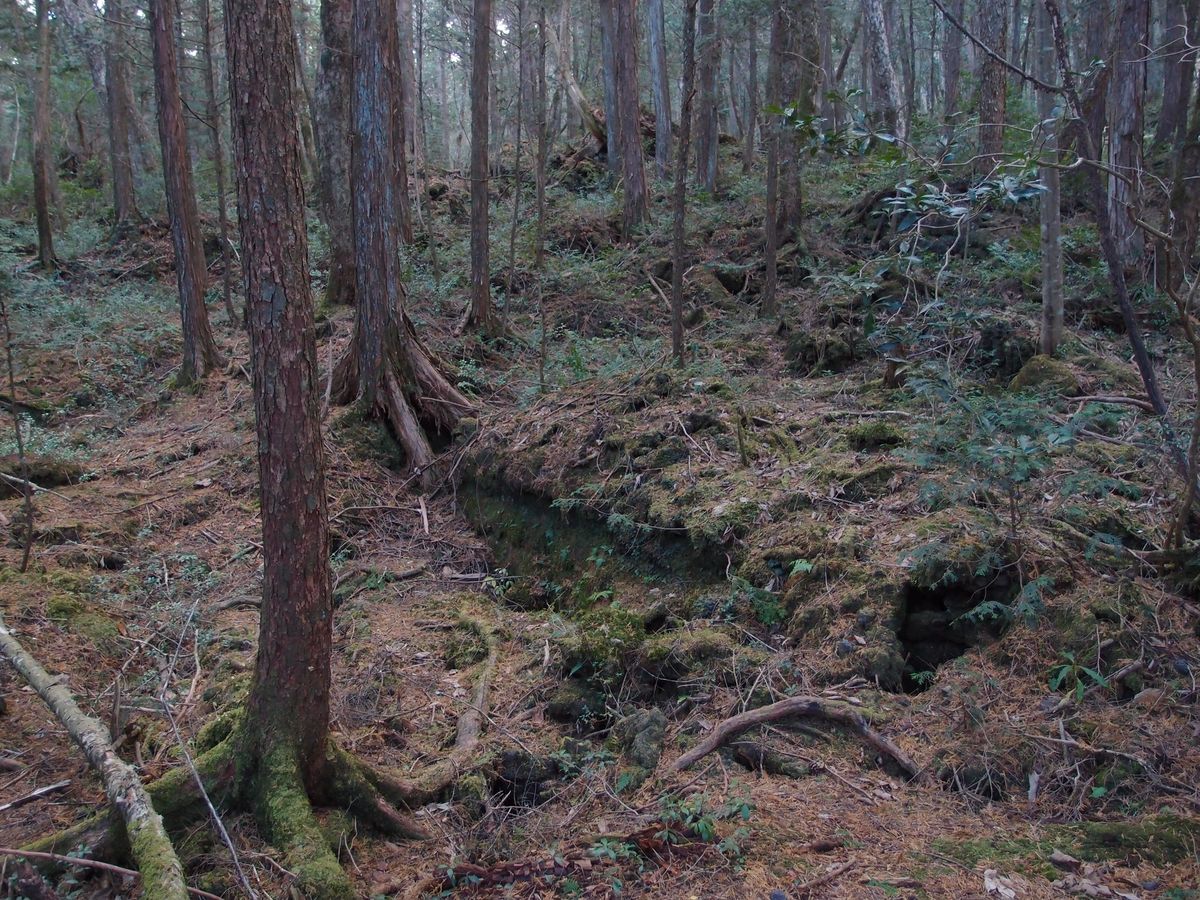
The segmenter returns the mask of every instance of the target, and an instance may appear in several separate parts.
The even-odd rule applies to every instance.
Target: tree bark
[[[765,244],[765,281],[759,313],[764,317],[774,317],[777,312],[777,258],[779,238],[778,233],[778,165],[782,126],[778,116],[770,116],[767,127],[767,149],[766,198],[764,218]],[[780,93],[786,28],[784,0],[774,0],[768,54],[767,97],[770,102],[775,103]]]
[[[675,162],[673,197],[673,228],[671,316],[672,350],[676,365],[684,365],[683,322],[683,280],[687,261],[686,246],[686,194],[691,136],[693,98],[695,93],[695,45],[697,0],[686,0],[683,33],[683,76],[681,102],[680,129]]]
[[[699,94],[696,130],[696,153],[697,183],[710,194],[716,193],[718,172],[719,130],[717,94],[717,76],[720,60],[720,47],[717,35],[716,14],[716,0],[699,0],[697,15],[697,41]]]
[[[471,110],[470,207],[471,213],[470,231],[471,297],[464,325],[474,325],[491,335],[495,329],[490,290],[489,233],[489,118],[492,11],[491,0],[474,0],[471,48],[472,63],[470,88]]]
[[[50,104],[50,39],[48,13],[49,0],[36,0],[38,47],[35,79],[35,102],[32,138],[32,167],[36,224],[38,236],[38,262],[44,271],[53,271],[57,266],[57,258],[54,250],[50,211],[52,188],[51,182],[49,132],[51,111]]]
[[[535,268],[540,271],[544,267],[545,244],[545,201],[546,171],[549,137],[548,132],[546,102],[546,59],[547,41],[546,0],[538,0],[538,46],[537,91],[536,95],[537,113],[536,205]]]
[[[114,204],[113,238],[120,240],[132,233],[143,218],[137,206],[130,140],[130,119],[137,112],[129,109],[128,64],[124,53],[122,29],[125,25],[122,0],[107,0],[105,8],[108,32],[105,51],[107,81],[110,86],[108,108],[109,116],[108,125]]]
[[[757,19],[751,15],[748,25],[748,70],[745,121],[745,132],[743,138],[742,171],[748,175],[751,171],[756,149],[756,142],[759,118],[758,109],[758,26]]]
[[[203,377],[209,369],[220,365],[221,360],[211,330],[204,300],[207,283],[207,272],[192,174],[186,122],[178,84],[173,0],[150,0],[151,35],[162,159],[173,245],[183,333],[183,357],[177,383],[187,385]]]
[[[1195,71],[1195,54],[1188,47],[1189,37],[1194,38],[1189,26],[1189,5],[1193,10],[1200,6],[1195,0],[1165,0],[1163,11],[1164,39],[1164,77],[1162,105],[1154,136],[1154,143],[1160,146],[1173,146],[1186,122],[1188,108]]]
[[[154,900],[183,900],[188,896],[181,864],[163,824],[135,770],[121,759],[114,749],[105,725],[84,713],[57,677],[51,675],[26,651],[0,619],[0,650],[29,683],[51,710],[100,776],[107,796],[123,821],[133,857],[141,873],[143,895]]]
[[[351,216],[349,87],[351,63],[350,54],[351,0],[322,0],[320,15],[323,48],[318,63],[315,88],[318,164],[318,200],[329,238],[329,266],[324,301],[331,305],[353,305],[355,279]]]
[[[602,0],[602,5],[609,6],[614,27],[614,56],[617,117],[619,121],[618,136],[621,142],[620,156],[623,180],[623,205],[622,232],[625,239],[629,239],[638,227],[649,220],[649,207],[639,122],[637,44],[636,16],[635,12],[636,0]]]
[[[1149,43],[1149,0],[1123,0],[1116,21],[1116,48],[1109,127],[1109,162],[1120,177],[1109,178],[1109,207],[1118,251],[1126,265],[1139,265],[1144,254],[1145,238],[1136,221],[1140,204],[1140,187],[1143,169],[1142,144],[1143,140],[1146,67],[1145,57]]]
[[[901,139],[907,139],[907,123],[903,109],[881,0],[862,0],[862,10],[867,39],[872,77],[879,106],[877,117],[879,124]]]
[[[0,140],[0,180],[6,185],[10,183],[20,142],[21,119],[20,96],[19,90],[14,86],[12,105],[12,130],[7,130],[8,112],[7,103],[0,104],[0,113],[4,117],[0,121],[0,127],[4,128],[5,132]]]
[[[1003,158],[1005,127],[1006,122],[1007,70],[1000,62],[986,54],[980,57],[978,107],[979,115],[977,172],[984,177],[993,175]],[[1008,11],[1001,2],[989,2],[980,7],[980,40],[1002,57],[1007,53]]]
[[[570,55],[571,35],[569,29],[569,17],[565,14],[570,7],[564,2],[564,14],[561,20],[563,31],[561,36],[552,28],[547,29],[547,36],[551,43],[558,65],[561,81],[586,131],[594,138],[601,149],[606,148],[608,139],[605,124],[600,122],[593,107],[584,93],[574,73]]]
[[[656,117],[655,140],[655,160],[657,177],[666,179],[670,166],[672,139],[672,125],[669,80],[666,55],[665,20],[662,0],[648,0],[646,8],[647,12],[650,77]]]
[[[1042,155],[1055,165],[1043,166],[1038,173],[1044,188],[1040,201],[1040,233],[1042,268],[1042,299],[1040,345],[1041,352],[1048,356],[1054,355],[1062,338],[1064,323],[1064,275],[1061,239],[1061,179],[1058,164],[1058,122],[1054,115],[1055,98],[1047,92],[1038,90],[1037,105],[1042,131]],[[1044,82],[1052,82],[1055,77],[1053,38],[1048,15],[1044,7],[1035,3],[1037,45],[1035,74]]]
[[[396,5],[399,28],[400,85],[404,114],[404,128],[406,139],[406,156],[416,172],[422,171],[425,164],[422,131],[419,125],[419,109],[418,82],[415,65],[415,47],[412,0],[398,0]]]
[[[959,90],[962,60],[962,35],[958,29],[946,23],[943,29],[944,117],[948,124],[958,112],[959,98]],[[958,20],[964,22],[965,0],[949,0],[949,9]]]
[[[211,149],[215,175],[218,206],[219,235],[221,246],[222,270],[222,294],[230,328],[237,328],[239,321],[232,299],[232,281],[233,277],[226,192],[226,179],[223,143],[221,135],[221,116],[217,93],[215,71],[216,66],[212,34],[212,14],[209,0],[200,0],[199,12],[201,24],[204,60],[204,81],[207,123],[211,139]]]
[[[621,158],[623,143],[620,132],[622,123],[617,98],[616,69],[616,44],[613,5],[614,0],[601,0],[596,7],[599,14],[601,43],[602,79],[606,137],[605,147],[607,164],[613,175],[619,177],[622,171]]]

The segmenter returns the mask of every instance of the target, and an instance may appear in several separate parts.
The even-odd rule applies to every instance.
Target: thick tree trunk
[[[1049,356],[1055,353],[1062,338],[1064,323],[1064,275],[1061,239],[1061,181],[1059,168],[1052,165],[1040,168],[1039,177],[1045,189],[1040,198],[1040,231],[1042,270],[1042,299],[1040,347],[1042,353]],[[1037,46],[1035,75],[1045,82],[1052,83],[1056,77],[1054,62],[1054,45],[1048,14],[1040,3],[1035,3]],[[1058,123],[1054,115],[1055,97],[1047,92],[1039,91],[1037,95],[1038,115],[1042,125],[1042,156],[1053,163],[1058,163]]]
[[[1173,146],[1182,130],[1186,121],[1195,69],[1195,55],[1189,48],[1189,37],[1194,38],[1189,27],[1189,13],[1200,7],[1196,0],[1165,0],[1163,11],[1164,43],[1162,106],[1153,141],[1160,146]]]
[[[875,93],[879,107],[876,116],[879,125],[902,139],[907,137],[907,122],[904,116],[896,73],[881,0],[862,0],[862,11]]]
[[[32,167],[35,211],[38,239],[38,262],[44,271],[53,271],[58,264],[53,244],[50,209],[52,191],[50,161],[50,46],[48,12],[49,0],[36,0],[38,47],[36,59],[34,116],[32,136]]]
[[[470,88],[471,110],[470,207],[470,232],[471,294],[465,325],[473,324],[489,334],[495,329],[490,290],[489,203],[489,115],[492,11],[491,0],[474,0],[471,48],[472,63]]]
[[[1174,240],[1170,253],[1167,278],[1170,287],[1178,289],[1191,268],[1200,238],[1200,90],[1193,93],[1190,121],[1176,150],[1173,166],[1169,211]]]
[[[680,126],[674,173],[671,302],[672,350],[676,365],[684,365],[683,322],[683,284],[687,260],[686,245],[686,194],[691,136],[692,110],[695,87],[695,44],[697,0],[686,0],[683,33],[683,72]]]
[[[710,194],[716,192],[718,173],[719,130],[717,80],[720,58],[720,47],[717,35],[716,10],[716,0],[699,0],[697,15],[698,34],[697,39],[699,97],[696,127],[696,153],[697,183]]]
[[[129,235],[143,219],[137,206],[130,140],[130,119],[137,113],[127,107],[127,98],[130,93],[127,82],[129,77],[123,42],[124,12],[122,0],[107,0],[105,10],[108,26],[105,59],[108,84],[112,85],[109,94],[109,118],[108,127],[114,203],[113,237],[119,241]]]
[[[663,0],[648,0],[646,7],[647,13],[650,78],[656,117],[655,144],[655,161],[657,178],[666,178],[670,165],[672,138],[672,126],[669,79],[666,57],[666,45]]]
[[[622,231],[624,238],[629,239],[638,227],[649,220],[649,206],[639,123],[637,43],[635,0],[603,0],[603,6],[609,6],[614,27],[614,47],[617,117],[619,122],[618,135],[621,142],[620,154],[623,182],[623,208]]]
[[[569,28],[570,20],[566,14],[569,9],[569,4],[564,2],[564,13],[561,19],[562,32],[561,37],[553,27],[546,31],[556,58],[561,81],[585,129],[597,142],[601,149],[606,148],[608,139],[605,124],[600,122],[593,107],[588,100],[574,73],[570,51],[572,39]]]
[[[204,301],[207,284],[207,270],[194,191],[186,122],[178,84],[173,0],[150,0],[151,33],[161,150],[177,277],[183,336],[183,357],[177,382],[181,384],[189,384],[203,377],[209,369],[220,364],[220,357],[212,334]]]
[[[792,0],[781,65],[781,83],[787,83],[785,94],[799,116],[808,117],[816,114],[820,82],[818,18],[815,6],[816,0]],[[780,135],[777,167],[786,173],[780,193],[783,208],[781,217],[784,234],[794,235],[802,223],[803,201],[801,178],[804,165],[798,134],[790,129]]]
[[[318,61],[315,90],[318,161],[318,199],[329,237],[329,266],[325,294],[325,302],[332,305],[353,304],[355,279],[351,215],[349,87],[351,64],[350,51],[351,0],[322,0],[320,13],[323,48]]]
[[[1116,21],[1116,49],[1109,127],[1109,162],[1119,177],[1109,178],[1109,207],[1117,248],[1126,265],[1138,265],[1144,254],[1145,238],[1136,222],[1140,200],[1140,187],[1143,169],[1142,145],[1143,141],[1146,68],[1145,60],[1149,39],[1149,0],[1123,0]]]
[[[602,0],[596,7],[599,15],[601,43],[602,77],[604,110],[606,130],[606,161],[611,172],[618,178],[621,174],[621,155],[623,144],[620,132],[622,123],[618,106],[616,78],[616,50],[615,25],[612,4],[615,0]]]
[[[257,429],[263,535],[263,597],[257,658],[246,715],[247,734],[260,768],[293,767],[308,789],[323,789],[329,728],[330,660],[333,610],[329,562],[324,461],[317,401],[318,371],[309,276],[301,155],[296,127],[295,45],[287,0],[229,0],[226,21],[232,104],[233,153],[238,191],[244,289],[247,303]]]
[[[1007,68],[987,54],[980,57],[978,105],[979,116],[977,172],[984,176],[992,175],[1002,161],[1006,120]],[[1000,55],[1007,56],[1008,11],[1000,1],[983,4],[980,10],[980,41]]]

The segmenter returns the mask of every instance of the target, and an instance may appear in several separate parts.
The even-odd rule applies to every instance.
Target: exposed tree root
[[[871,746],[883,755],[891,759],[914,781],[923,781],[923,773],[919,766],[889,739],[875,731],[861,714],[852,709],[838,706],[813,696],[796,696],[736,715],[718,724],[707,738],[675,760],[668,769],[674,773],[684,770],[737,735],[754,726],[797,717],[818,717],[850,726]]]
[[[413,470],[424,474],[430,469],[435,457],[426,428],[445,434],[452,433],[460,418],[473,410],[472,404],[445,376],[446,367],[420,340],[410,319],[403,313],[389,315],[383,338],[383,357],[378,372],[364,374],[360,331],[357,327],[350,346],[334,372],[331,396],[337,403],[346,404],[370,397],[373,407],[369,412],[379,415],[389,423]]]
[[[222,809],[240,809],[253,813],[267,840],[283,853],[285,867],[296,875],[299,888],[308,900],[340,900],[354,896],[348,878],[312,812],[314,804],[341,808],[386,834],[407,839],[428,839],[430,835],[406,810],[436,800],[470,767],[486,720],[490,685],[498,660],[498,649],[489,629],[475,620],[465,619],[463,625],[478,633],[488,650],[473,691],[470,706],[459,718],[455,745],[446,756],[414,778],[401,778],[368,766],[330,741],[318,785],[305,785],[298,758],[285,742],[261,754],[252,753],[240,711],[223,714],[210,722],[196,740],[202,751],[194,760],[195,772],[185,767],[174,769],[144,789],[168,829],[178,832],[207,813],[204,798],[196,781],[197,774],[211,800]],[[122,820],[101,815],[24,848],[39,853],[64,854],[85,844],[91,858],[120,861],[131,851]],[[169,896],[147,893],[147,897]]]
[[[107,796],[120,815],[131,854],[141,872],[145,896],[153,900],[183,900],[187,895],[182,868],[162,821],[137,773],[118,756],[103,724],[83,713],[67,689],[48,673],[19,643],[0,619],[0,649],[47,704],[101,777]]]

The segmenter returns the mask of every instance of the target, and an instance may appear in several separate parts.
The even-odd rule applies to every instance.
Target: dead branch
[[[95,860],[73,856],[45,852],[31,851],[0,847],[0,856],[14,857],[73,865],[109,872],[127,877],[140,878],[140,873],[134,870]],[[197,888],[186,887],[187,894],[209,900],[222,900],[216,895]]]
[[[143,872],[144,895],[151,900],[182,900],[187,896],[182,867],[162,822],[136,772],[116,754],[104,725],[81,710],[69,692],[26,651],[0,619],[0,650],[36,691],[82,750],[91,765],[100,775],[110,801],[124,821],[133,857]]]
[[[71,784],[70,778],[53,784],[38,788],[23,796],[0,806],[0,812],[5,812],[27,804],[39,798],[56,792],[65,788]]]
[[[893,760],[912,780],[920,782],[925,779],[919,766],[889,739],[875,731],[857,711],[836,706],[815,697],[802,695],[788,698],[766,706],[744,712],[727,719],[717,725],[706,739],[671,763],[670,771],[677,772],[687,768],[737,735],[755,726],[798,717],[811,717],[822,718],[850,726],[867,743],[883,755]]]

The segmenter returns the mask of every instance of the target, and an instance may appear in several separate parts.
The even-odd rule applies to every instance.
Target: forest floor
[[[641,243],[614,241],[608,196],[570,172],[553,188],[546,273],[514,272],[509,340],[464,347],[452,334],[465,280],[461,185],[447,184],[426,210],[445,230],[438,279],[418,246],[409,303],[419,328],[481,407],[444,451],[442,489],[420,496],[387,434],[354,410],[328,410],[327,451],[335,576],[334,727],[342,744],[380,765],[411,772],[445,752],[493,641],[499,651],[479,767],[418,817],[437,836],[428,843],[391,843],[332,810],[323,819],[361,896],[962,897],[1199,897],[1200,615],[1196,561],[1163,550],[1176,489],[1120,334],[1113,332],[1087,223],[1067,228],[1074,306],[1061,359],[1030,361],[1036,328],[1036,223],[1023,208],[994,217],[980,253],[940,274],[934,249],[922,268],[897,266],[841,213],[870,184],[848,178],[814,195],[809,239],[784,248],[781,326],[754,316],[761,275],[757,188],[738,180],[723,201],[697,202],[691,226],[701,257],[689,274],[689,364],[677,370],[666,357],[666,215]],[[14,492],[1,501],[0,610],[7,625],[114,734],[148,780],[185,761],[161,707],[168,702],[185,738],[242,697],[252,667],[261,576],[254,427],[246,339],[211,306],[230,366],[193,392],[171,387],[178,347],[168,243],[152,228],[132,247],[85,246],[52,281],[28,271],[26,226],[0,227],[18,357],[16,388],[37,493],[32,567],[20,575],[23,505]],[[9,668],[0,666],[0,845],[14,848],[94,813],[104,795],[60,725]],[[848,729],[815,717],[755,729],[677,775],[668,764],[730,715],[798,694],[860,713],[923,769],[916,784]],[[241,897],[229,851],[204,822],[177,842],[195,887]],[[287,896],[287,873],[244,815],[224,819],[251,883],[266,896]],[[1158,306],[1142,307],[1169,396],[1186,399],[1189,373]],[[345,348],[353,319],[347,309],[323,314],[318,346],[323,368]],[[76,870],[61,896],[129,896],[132,882]],[[19,475],[5,437],[4,472]]]

